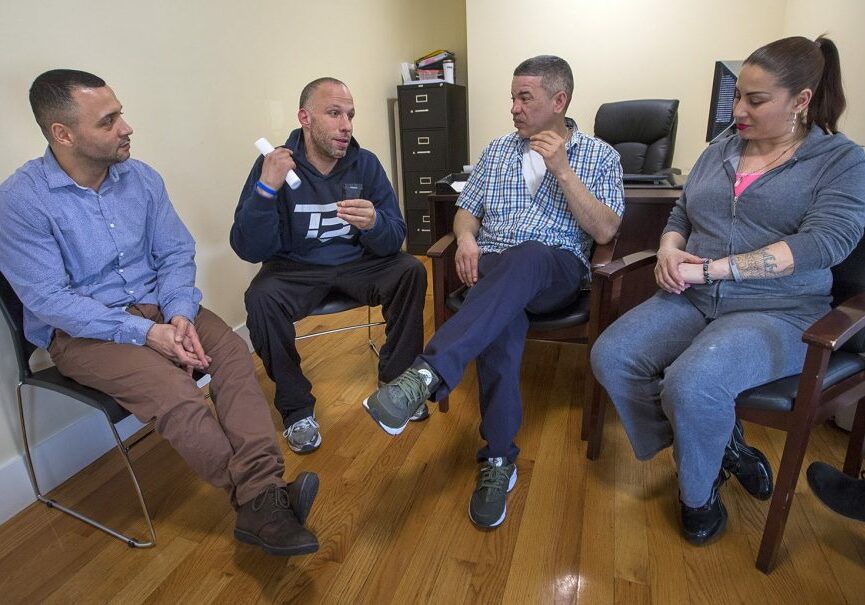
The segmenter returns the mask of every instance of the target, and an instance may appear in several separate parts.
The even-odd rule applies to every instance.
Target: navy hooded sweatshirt
[[[374,154],[360,147],[355,139],[351,139],[345,157],[339,159],[329,175],[323,175],[308,161],[305,153],[302,128],[291,133],[284,146],[293,152],[296,173],[301,180],[300,188],[292,190],[284,183],[274,198],[269,199],[259,194],[256,185],[262,171],[263,155],[257,159],[242,190],[230,234],[230,246],[242,259],[253,263],[284,259],[310,264],[325,265],[339,265],[353,261],[365,254],[380,257],[397,254],[406,235],[406,226],[399,209],[394,191],[380,163]],[[336,201],[351,198],[362,198],[372,202],[376,210],[376,221],[372,229],[361,230],[336,217]]]

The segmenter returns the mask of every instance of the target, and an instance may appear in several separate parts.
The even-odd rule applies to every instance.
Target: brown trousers
[[[60,372],[80,383],[105,392],[142,422],[154,420],[156,429],[180,454],[194,471],[206,481],[227,491],[235,508],[249,501],[270,485],[283,485],[283,459],[275,438],[270,409],[260,389],[247,346],[218,316],[201,306],[194,323],[204,350],[213,359],[208,369],[212,377],[210,388],[215,414],[210,409],[203,394],[183,369],[149,347],[72,337],[58,329],[48,351]],[[157,305],[136,305],[128,311],[160,323],[165,321]]]

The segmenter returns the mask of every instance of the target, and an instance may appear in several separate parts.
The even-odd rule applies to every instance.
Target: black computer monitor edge
[[[726,61],[715,61],[712,91],[708,117],[706,141],[711,143],[727,134],[731,134],[731,129],[735,123],[732,114],[732,107],[736,83],[743,61],[724,60]]]

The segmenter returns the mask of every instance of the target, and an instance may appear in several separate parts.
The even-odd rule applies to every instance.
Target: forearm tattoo
[[[776,278],[792,274],[794,270],[793,264],[782,270],[778,268],[776,256],[771,253],[767,247],[753,252],[743,254],[735,255],[734,260],[743,279],[757,279]]]

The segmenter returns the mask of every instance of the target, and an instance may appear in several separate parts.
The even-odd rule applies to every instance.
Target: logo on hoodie
[[[339,237],[351,239],[352,225],[336,216],[337,208],[337,202],[327,204],[295,204],[294,213],[300,219],[299,215],[309,214],[309,224],[305,239],[317,239],[325,243],[334,238]]]

